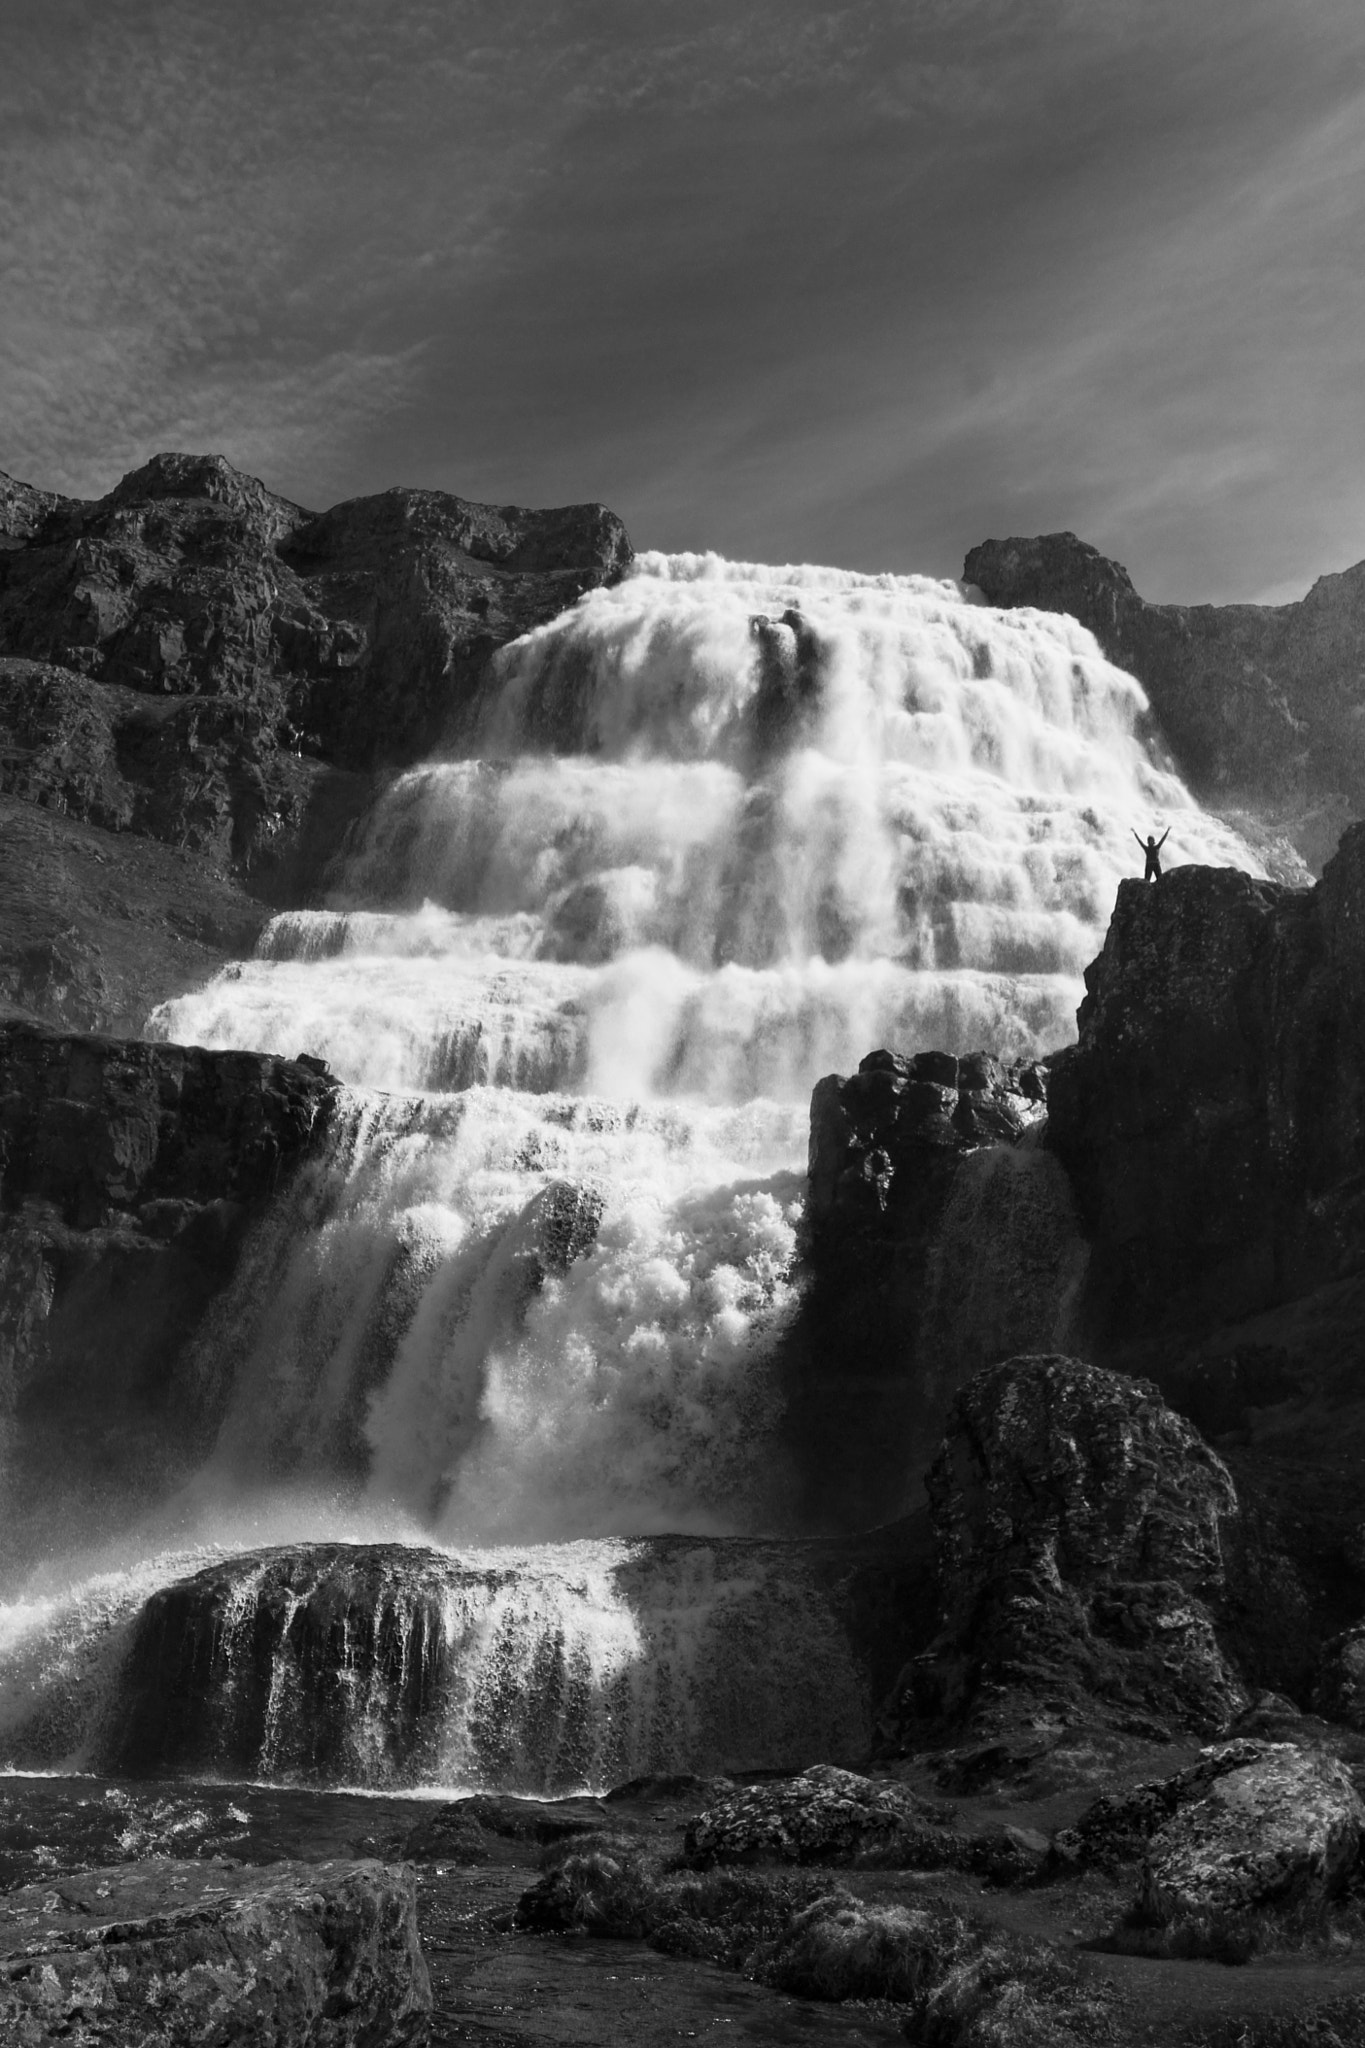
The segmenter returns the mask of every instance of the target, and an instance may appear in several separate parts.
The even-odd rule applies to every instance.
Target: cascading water
[[[595,1624],[563,1604],[578,1545],[685,1531],[696,1547],[787,1526],[776,1358],[794,1304],[809,1091],[880,1043],[1031,1057],[1064,1043],[1120,877],[1132,870],[1131,828],[1172,827],[1168,858],[1256,867],[1241,840],[1198,808],[1140,737],[1143,695],[1069,619],[987,609],[949,583],[656,555],[502,653],[469,753],[403,774],[378,798],[322,909],[276,917],[256,953],[157,1013],[155,1032],[190,1043],[322,1055],[348,1085],[327,1156],[285,1198],[202,1335],[194,1370],[224,1410],[216,1449],[181,1514],[211,1530],[215,1511],[293,1494],[317,1501],[316,1536],[397,1523],[478,1573],[481,1544],[553,1545],[516,1569],[548,1590],[520,1635],[481,1627],[470,1593],[450,1626],[474,1666],[495,1655],[524,1671]],[[652,1717],[621,1718],[617,1656],[701,1668],[707,1628],[663,1625],[639,1599],[631,1646],[603,1620],[602,1673],[583,1650],[585,1713],[616,1716],[613,1740],[581,1730],[568,1749],[624,1770],[651,1762],[723,1764],[726,1749],[675,1714],[669,1741],[618,1735]],[[479,1745],[450,1738],[430,1771],[466,1772]],[[1009,1180],[986,1179],[963,1199],[1019,1207]],[[564,1765],[539,1758],[519,1772],[560,1782]],[[627,1542],[610,1573],[642,1568]]]

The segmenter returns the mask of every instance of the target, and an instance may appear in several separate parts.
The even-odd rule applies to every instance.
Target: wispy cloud
[[[144,0],[132,7],[48,0],[23,14],[0,77],[0,465],[71,491],[99,490],[157,445],[213,446],[310,503],[404,478],[504,499],[607,498],[645,541],[951,571],[984,533],[1071,524],[1124,557],[1152,596],[1253,596],[1365,551],[1361,186],[1365,162],[1365,23],[1348,0],[649,0],[298,0]]]

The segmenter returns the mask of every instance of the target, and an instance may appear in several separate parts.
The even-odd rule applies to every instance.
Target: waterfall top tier
[[[162,1013],[162,1028],[211,1043],[317,1050],[355,1085],[444,1091],[479,1083],[637,1099],[689,1095],[732,1104],[760,1094],[801,1102],[822,1071],[852,1067],[872,1043],[1033,1057],[1071,1039],[1083,968],[1098,949],[1119,879],[1133,868],[1133,830],[1171,827],[1168,859],[1256,866],[1242,842],[1199,809],[1143,736],[1145,696],[1074,621],[1052,614],[988,609],[955,583],[809,567],[767,568],[706,556],[649,554],[628,574],[501,651],[467,754],[430,762],[396,779],[370,812],[325,910],[275,919],[253,962]]]

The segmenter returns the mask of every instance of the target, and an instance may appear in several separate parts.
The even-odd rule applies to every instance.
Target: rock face
[[[1069,532],[985,542],[966,556],[963,574],[993,605],[1069,612],[1094,633],[1107,657],[1139,678],[1183,771],[1203,795],[1299,800],[1317,793],[1341,793],[1357,817],[1365,806],[1365,735],[1359,714],[1365,691],[1365,564],[1319,579],[1301,601],[1282,605],[1150,605],[1136,593],[1126,570]]]
[[[627,568],[632,551],[619,520],[599,505],[541,511],[476,505],[444,493],[394,490],[312,515],[216,457],[158,455],[96,503],[63,500],[0,475],[0,798],[35,806],[103,836],[109,884],[129,865],[128,836],[145,836],[250,885],[237,917],[249,924],[252,898],[277,906],[301,900],[368,795],[370,770],[406,764],[468,728],[497,649]],[[25,940],[6,929],[23,911],[27,881],[7,860],[0,883],[0,997],[46,1020],[102,1029],[122,1024],[120,1009],[102,998],[96,965],[71,973],[14,957]],[[137,872],[99,936],[98,949],[127,947],[124,912],[136,916]],[[60,942],[67,924],[34,936]],[[62,995],[79,982],[80,1004]]]
[[[194,1413],[195,1394],[174,1384],[174,1362],[208,1302],[230,1275],[250,1224],[325,1136],[338,1086],[319,1062],[58,1034],[36,1026],[0,1025],[0,1454],[9,1439],[9,1466],[0,1514],[0,1553],[39,1540],[51,1461],[61,1470],[67,1499],[122,1472],[158,1468],[149,1446],[172,1419],[188,1438],[211,1426],[214,1417]]]
[[[940,1639],[911,1667],[904,1707],[925,1717],[967,1718],[983,1732],[1006,1722],[1104,1719],[1138,1734],[1225,1726],[1246,1698],[1218,1645],[1209,1604],[1223,1592],[1223,1531],[1237,1504],[1226,1468],[1188,1425],[1166,1408],[1154,1387],[1059,1356],[1008,1360],[977,1375],[953,1403],[943,1447],[926,1479],[938,1545],[940,1590],[946,1619]]]
[[[1008,1066],[983,1053],[962,1059],[933,1051],[904,1058],[882,1050],[866,1057],[853,1077],[828,1076],[818,1083],[812,1098],[807,1229],[811,1283],[793,1348],[798,1386],[791,1405],[798,1450],[812,1471],[814,1511],[865,1523],[918,1506],[918,1468],[933,1452],[951,1394],[973,1371],[1004,1354],[1067,1342],[1070,1303],[1079,1285],[1084,1257],[1066,1177],[1036,1142],[1046,1111],[1047,1075],[1040,1065]]]
[[[1229,870],[1178,868],[1153,886],[1122,882],[1103,950],[1087,971],[1077,1047],[1058,1058],[1050,1075],[1048,1145],[1067,1168],[1091,1247],[1081,1330],[1103,1353],[1127,1334],[1179,1329],[1191,1334],[1239,1319],[1365,1269],[1365,827],[1353,827],[1314,890],[1290,890]]]
[[[1365,1810],[1345,1766],[1330,1756],[1276,1743],[1252,1761],[1217,1776],[1202,1797],[1182,1805],[1148,1842],[1138,1902],[1145,1913],[1160,1923],[1185,1915],[1244,1909],[1268,1904],[1328,1899],[1343,1887],[1358,1859],[1365,1825]]]
[[[0,2031],[13,2048],[45,2048],[49,2042],[104,2048],[227,2048],[231,2042],[267,2041],[280,2048],[382,2048],[411,2039],[414,2023],[432,2008],[431,1986],[417,1933],[415,1881],[411,1869],[374,1863],[278,1864],[248,1871],[217,1859],[192,1862],[158,1861],[93,1871],[11,1891],[0,1900]]]

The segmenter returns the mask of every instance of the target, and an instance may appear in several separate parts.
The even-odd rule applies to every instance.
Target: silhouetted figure
[[[1160,878],[1162,871],[1159,857],[1160,851],[1169,835],[1169,826],[1158,842],[1150,833],[1145,842],[1135,830],[1133,835],[1144,852],[1145,862],[1144,881],[1152,881]]]

